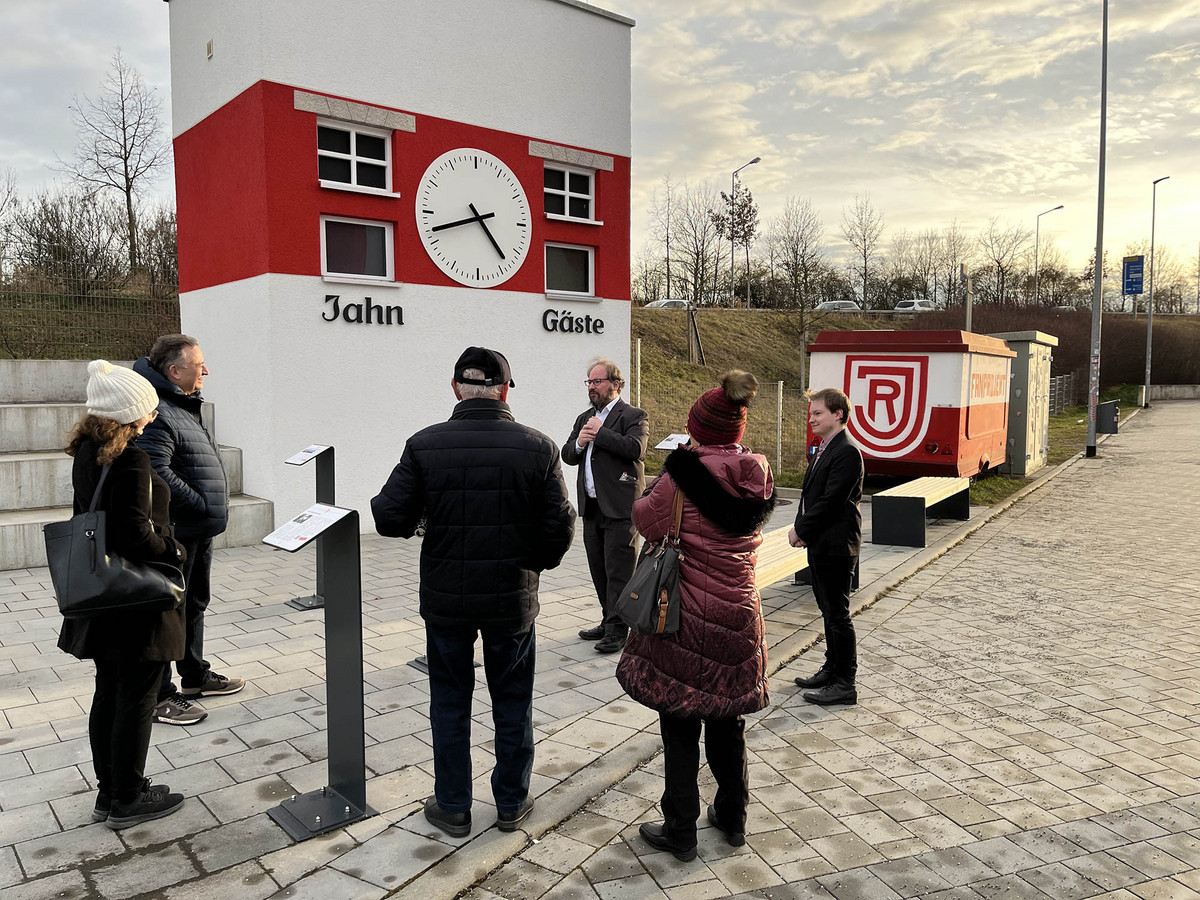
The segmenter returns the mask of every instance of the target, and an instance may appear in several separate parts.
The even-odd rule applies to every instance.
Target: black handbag
[[[682,511],[682,494],[677,487],[673,505],[673,525],[671,531],[658,543],[645,542],[635,570],[615,606],[615,613],[632,629],[642,635],[672,635],[680,629],[680,563],[683,557],[679,542]]]
[[[162,612],[180,608],[184,597],[184,578],[181,569],[169,563],[125,560],[106,549],[106,512],[97,509],[102,487],[111,467],[109,463],[104,466],[88,511],[74,516],[69,521],[46,524],[43,528],[49,569],[60,612],[66,618],[83,618],[110,613],[143,612]]]

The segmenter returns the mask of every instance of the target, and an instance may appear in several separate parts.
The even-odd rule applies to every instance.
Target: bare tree
[[[713,211],[713,223],[721,237],[731,243],[731,254],[737,246],[745,248],[747,307],[750,301],[750,265],[749,250],[757,235],[759,223],[758,210],[749,188],[742,188],[736,192],[736,202],[725,192],[720,192],[721,206]]]
[[[723,241],[714,221],[714,214],[718,209],[717,191],[709,181],[695,186],[684,182],[682,188],[676,192],[673,207],[673,249],[677,254],[679,275],[672,275],[678,287],[682,287],[686,297],[698,304],[717,298],[721,277],[725,267],[723,256]]]
[[[130,271],[135,271],[139,264],[136,200],[141,191],[158,177],[168,162],[170,149],[161,119],[162,103],[154,90],[146,85],[139,73],[128,64],[118,49],[114,55],[110,70],[95,97],[75,97],[71,110],[77,141],[74,159],[66,162],[59,160],[62,170],[89,187],[94,192],[113,190],[123,195],[126,219],[126,238]]]
[[[656,247],[648,243],[633,257],[631,268],[631,297],[643,305],[665,297],[664,290],[664,276],[662,260]]]
[[[11,254],[10,243],[13,224],[13,217],[16,209],[18,197],[15,174],[11,168],[0,169],[0,282],[4,279]]]
[[[1007,304],[1016,298],[1015,276],[1017,267],[1033,234],[1027,227],[1016,225],[1001,226],[998,219],[993,217],[984,231],[979,234],[978,246],[986,262],[981,274],[985,275],[976,289],[978,295],[998,304]]]
[[[174,206],[169,203],[160,203],[139,214],[139,243],[142,262],[142,271],[146,274],[151,299],[161,299],[172,296],[178,291],[178,263],[176,217]]]
[[[940,256],[942,252],[942,237],[934,228],[924,229],[915,239],[913,251],[913,272],[921,287],[923,299],[937,301],[937,273]]]
[[[814,283],[825,254],[823,243],[823,226],[820,215],[814,208],[809,198],[788,197],[783,212],[772,224],[772,244],[789,289],[791,306],[803,311],[814,308]]]
[[[649,225],[651,237],[663,244],[662,258],[664,265],[665,289],[664,297],[671,297],[675,278],[678,273],[672,274],[672,267],[677,249],[672,247],[675,222],[672,215],[677,206],[676,187],[668,174],[663,177],[661,193],[657,188],[652,197],[649,213]]]
[[[869,301],[869,280],[878,260],[878,247],[885,225],[883,214],[875,210],[868,195],[857,195],[849,210],[843,208],[841,227],[843,236],[855,253],[855,261],[851,267],[862,287],[862,304],[864,309],[872,308]]]
[[[956,221],[943,230],[940,237],[940,252],[938,266],[943,275],[945,288],[945,301],[947,306],[959,303],[965,303],[966,288],[961,276],[961,270],[964,265],[969,269],[972,262],[971,243],[966,233],[958,225]]]

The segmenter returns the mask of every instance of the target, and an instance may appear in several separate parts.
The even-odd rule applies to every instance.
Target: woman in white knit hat
[[[58,641],[59,648],[77,657],[96,661],[96,681],[89,721],[89,734],[98,793],[92,819],[117,830],[177,812],[185,798],[162,785],[151,785],[144,774],[155,704],[164,664],[182,657],[184,646],[183,609],[166,612],[115,613],[80,619],[65,619]],[[169,523],[170,487],[153,472],[148,456],[131,442],[156,415],[158,396],[151,384],[138,373],[99,359],[88,364],[87,412],[72,431],[66,451],[73,458],[74,513],[87,511],[105,468],[110,467],[100,493],[98,509],[106,511],[108,549],[128,560],[181,563],[185,554]]]

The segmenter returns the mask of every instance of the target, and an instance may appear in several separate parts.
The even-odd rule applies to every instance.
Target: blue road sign
[[[1138,295],[1143,293],[1144,255],[1123,257],[1122,295]]]

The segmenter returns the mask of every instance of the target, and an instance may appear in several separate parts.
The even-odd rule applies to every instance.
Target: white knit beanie
[[[129,424],[147,415],[158,406],[159,399],[156,391],[147,379],[129,369],[114,365],[106,360],[98,359],[88,364],[87,403],[89,413],[116,421],[121,424]]]

